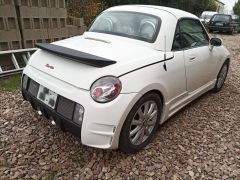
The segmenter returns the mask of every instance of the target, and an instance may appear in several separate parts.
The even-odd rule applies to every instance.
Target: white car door
[[[182,19],[179,23],[181,43],[184,53],[186,73],[187,85],[187,91],[190,93],[195,91],[208,83],[214,79],[215,71],[213,70],[215,63],[213,62],[215,58],[214,57],[212,52],[209,48],[209,38],[205,30],[199,20],[185,18],[187,19]]]

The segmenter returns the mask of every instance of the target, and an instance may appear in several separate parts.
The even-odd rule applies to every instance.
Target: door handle
[[[197,58],[196,57],[192,57],[188,60],[191,62],[195,61]]]

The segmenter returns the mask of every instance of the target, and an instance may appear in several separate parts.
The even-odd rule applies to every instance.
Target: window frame
[[[173,40],[171,51],[175,51],[173,52],[178,51],[182,51],[183,47],[182,49],[182,45],[181,41],[182,43],[181,37],[181,33],[179,23],[177,23],[174,35],[174,39]],[[178,49],[174,49],[174,45],[176,34],[177,36],[177,31],[179,31],[180,37],[179,36],[180,40],[180,48]]]
[[[185,18],[180,18],[177,23],[175,31],[173,40],[172,45],[172,51],[174,52],[181,51],[185,50],[192,49],[200,47],[208,46],[210,44],[206,45],[200,45],[192,47],[187,47],[183,48],[182,44],[182,40],[181,41],[181,48],[176,50],[175,50],[173,46],[174,46],[175,37],[178,29],[176,28],[179,28],[180,35],[182,33],[180,26],[180,22],[184,21],[185,20],[191,20],[196,22],[200,25],[202,29],[204,34],[205,34],[209,43],[210,39],[210,38],[206,30],[203,25],[200,21],[201,20],[193,18],[187,17],[183,17]],[[180,38],[181,40],[182,38],[182,37],[181,35]]]

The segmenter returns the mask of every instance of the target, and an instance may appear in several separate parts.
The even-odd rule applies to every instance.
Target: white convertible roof
[[[185,11],[173,8],[166,7],[162,6],[142,5],[124,5],[120,6],[116,6],[108,9],[107,11],[131,11],[142,12],[150,14],[156,14],[153,12],[157,10],[161,11],[165,11],[172,15],[177,19],[183,18],[184,17],[188,17],[196,19],[198,19],[198,17],[192,14]]]

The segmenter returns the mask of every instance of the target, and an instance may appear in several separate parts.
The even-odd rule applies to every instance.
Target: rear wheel
[[[217,80],[215,86],[213,90],[213,92],[217,93],[218,92],[222,89],[223,86],[227,76],[229,68],[229,61],[226,61],[223,65],[217,77]]]
[[[149,94],[144,95],[134,106],[128,115],[128,116],[125,122],[121,131],[120,139],[119,144],[119,149],[124,152],[129,153],[134,153],[138,151],[148,145],[152,138],[158,126],[162,110],[162,104],[161,99],[157,94],[153,93],[149,93]]]

